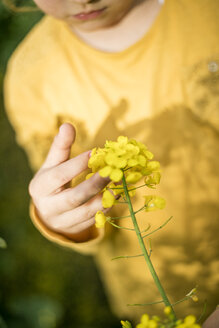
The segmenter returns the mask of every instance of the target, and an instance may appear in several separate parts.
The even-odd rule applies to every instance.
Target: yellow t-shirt
[[[32,168],[37,169],[41,165],[59,125],[65,121],[73,122],[78,133],[77,141],[73,149],[73,154],[102,145],[106,139],[114,139],[120,135],[127,135],[145,143],[162,165],[162,182],[156,192],[167,200],[166,210],[150,214],[139,214],[139,220],[142,229],[149,221],[153,229],[159,227],[171,214],[174,218],[165,228],[152,236],[152,259],[165,288],[173,302],[183,298],[195,285],[199,284],[199,296],[201,300],[208,299],[208,310],[212,311],[217,301],[219,278],[218,241],[218,175],[219,83],[219,6],[216,0],[166,0],[152,27],[142,39],[127,49],[118,53],[107,53],[94,49],[80,41],[69,29],[66,24],[46,16],[36,25],[19,46],[9,61],[5,82],[5,102],[8,115],[16,133],[18,143],[27,150]],[[31,210],[36,225],[47,238],[60,244],[85,253],[96,249],[95,258],[100,270],[114,310],[119,316],[136,316],[146,308],[127,307],[126,303],[145,303],[159,300],[160,298],[142,258],[126,260],[109,261],[114,256],[139,254],[139,248],[136,237],[131,231],[119,230],[101,239],[102,232],[95,232],[92,240],[82,244],[78,244],[45,228]],[[178,313],[200,313],[203,304],[189,302],[178,305]],[[142,204],[142,197],[138,195],[133,203],[137,210]],[[119,210],[113,209],[117,216],[126,214],[121,204]],[[132,223],[125,219],[120,223],[126,227],[130,227]],[[143,192],[151,195],[150,189]],[[153,312],[149,306],[146,312]]]

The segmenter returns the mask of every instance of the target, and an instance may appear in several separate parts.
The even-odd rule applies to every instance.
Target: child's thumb
[[[75,139],[76,133],[75,128],[69,123],[65,123],[60,126],[59,131],[59,132],[55,137],[52,144],[46,159],[43,165],[43,168],[47,168],[55,166],[69,159],[72,144],[73,144]]]

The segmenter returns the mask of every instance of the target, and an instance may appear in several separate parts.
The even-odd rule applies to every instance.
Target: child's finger
[[[74,233],[78,233],[80,232],[80,228],[79,228],[81,224],[84,224],[95,216],[96,212],[99,211],[107,212],[110,209],[104,209],[102,205],[102,199],[101,195],[97,195],[97,196],[90,200],[86,203],[81,206],[78,207],[69,211],[65,212],[60,215],[57,216],[50,219],[49,225],[53,230],[63,232]]]
[[[100,177],[97,172],[94,176],[89,179],[84,181],[73,188],[64,189],[64,190],[51,196],[47,200],[47,207],[46,205],[47,210],[50,209],[50,215],[55,216],[64,212],[66,212],[80,206],[88,201],[95,196],[109,183],[109,179]]]
[[[74,127],[69,123],[65,123],[60,126],[59,131],[59,132],[54,139],[54,140],[48,154],[46,159],[42,167],[43,169],[45,168],[49,168],[57,165],[65,161],[69,158],[72,144],[74,143],[76,133]]]
[[[70,181],[75,177],[87,169],[87,166],[89,158],[90,151],[87,151],[54,167],[41,171],[39,175],[38,173],[31,182],[29,186],[29,192],[33,199],[37,199],[41,197],[47,196],[55,192],[60,188]]]

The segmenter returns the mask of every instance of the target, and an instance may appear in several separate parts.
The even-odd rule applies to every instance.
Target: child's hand
[[[90,151],[83,153],[74,158],[69,159],[71,147],[75,139],[75,130],[72,125],[65,123],[60,128],[58,135],[55,137],[47,157],[43,165],[33,178],[29,186],[29,191],[37,210],[39,216],[46,226],[53,230],[71,237],[76,241],[80,241],[89,238],[89,229],[95,222],[94,217],[97,211],[101,210],[106,212],[106,209],[103,209],[101,201],[102,196],[97,194],[108,184],[109,180],[101,177],[97,173],[89,179],[72,188],[66,188],[65,185],[87,168]]]

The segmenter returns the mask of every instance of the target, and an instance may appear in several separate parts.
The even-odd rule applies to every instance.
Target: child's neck
[[[135,43],[139,40],[145,35],[152,25],[161,9],[161,4],[156,0],[144,0],[146,1],[139,0],[133,8],[123,19],[123,20],[116,25],[109,28],[104,29],[92,32],[86,32],[75,29],[73,31],[76,35],[86,43],[91,46],[97,49],[107,52],[119,52],[129,47]]]

